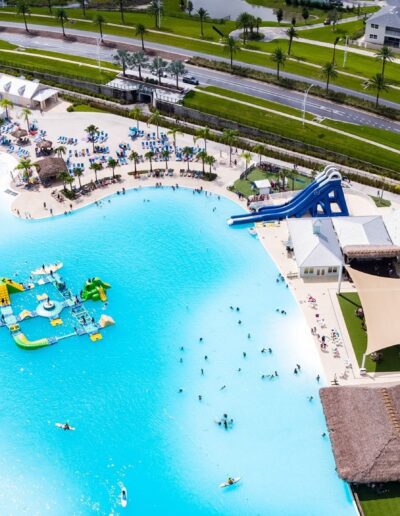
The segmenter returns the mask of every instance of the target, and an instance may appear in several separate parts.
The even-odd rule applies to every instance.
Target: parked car
[[[184,76],[183,78],[183,82],[189,84],[195,85],[199,85],[199,81],[193,76]]]

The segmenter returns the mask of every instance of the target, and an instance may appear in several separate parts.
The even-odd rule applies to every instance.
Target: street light
[[[343,68],[347,67],[346,66],[347,55],[348,41],[348,35],[346,35],[345,46],[344,54],[343,59]]]
[[[306,105],[308,94],[311,89],[314,85],[315,84],[311,84],[306,90],[304,94],[303,105],[303,111],[302,122],[304,128],[305,123]]]
[[[97,58],[99,71],[100,75],[102,71],[101,67],[100,52],[100,47],[102,43],[102,41],[101,37],[97,37],[96,39],[97,53]]]

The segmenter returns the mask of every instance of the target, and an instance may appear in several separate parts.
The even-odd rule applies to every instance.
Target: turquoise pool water
[[[230,229],[224,221],[239,209],[229,201],[183,191],[145,189],[110,198],[101,208],[91,207],[69,216],[47,221],[30,222],[13,218],[2,203],[1,220],[0,274],[23,280],[31,269],[61,259],[65,264],[62,274],[69,286],[79,293],[85,278],[97,275],[112,284],[106,311],[118,324],[104,331],[104,340],[94,344],[86,337],[68,339],[48,348],[27,352],[16,347],[5,328],[0,329],[0,402],[0,505],[2,514],[63,514],[208,515],[349,515],[354,513],[348,490],[336,475],[329,441],[320,436],[326,430],[318,395],[317,373],[321,374],[320,363],[294,299],[284,285],[276,283],[277,270],[258,242],[244,229]],[[73,323],[64,315],[64,326],[54,329],[45,320],[28,320],[22,327],[30,339],[68,332]],[[15,310],[34,307],[37,291],[13,296]],[[223,491],[217,487],[229,475],[243,477],[240,485]],[[117,502],[121,482],[129,488],[129,506],[123,510]],[[233,429],[226,431],[214,422],[226,413],[235,420]],[[73,433],[55,429],[54,422],[67,420],[78,429]],[[86,304],[96,317],[104,313],[102,304]],[[260,377],[276,370],[280,377],[271,381]],[[298,378],[292,372],[296,362],[302,365]],[[271,347],[274,353],[261,354],[262,347]],[[276,313],[275,308],[286,309],[287,317]],[[230,310],[229,305],[240,306],[240,313]]]

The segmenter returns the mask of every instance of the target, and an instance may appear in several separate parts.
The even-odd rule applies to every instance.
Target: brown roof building
[[[59,181],[59,176],[64,172],[68,172],[67,166],[65,162],[62,158],[54,157],[46,157],[36,162],[35,164],[37,167],[37,172],[41,181],[44,186],[48,186],[55,181]]]
[[[400,481],[400,384],[395,385],[334,387],[321,388],[320,395],[329,431],[338,474],[344,480],[354,483],[364,483]]]

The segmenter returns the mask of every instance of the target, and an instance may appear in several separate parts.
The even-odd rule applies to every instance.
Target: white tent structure
[[[364,354],[362,368],[364,368],[365,357],[372,353],[395,345],[400,344],[400,279],[383,277],[371,275],[354,269],[350,267],[345,267],[351,277],[356,287],[364,313],[367,329],[367,348]]]
[[[400,209],[398,209],[386,214],[382,216],[387,230],[393,243],[398,246],[400,246]]]
[[[43,85],[36,81],[31,81],[24,78],[11,76],[6,74],[0,74],[0,97],[8,99],[16,105],[25,107],[45,109],[50,103],[55,103],[58,99],[58,91]]]

